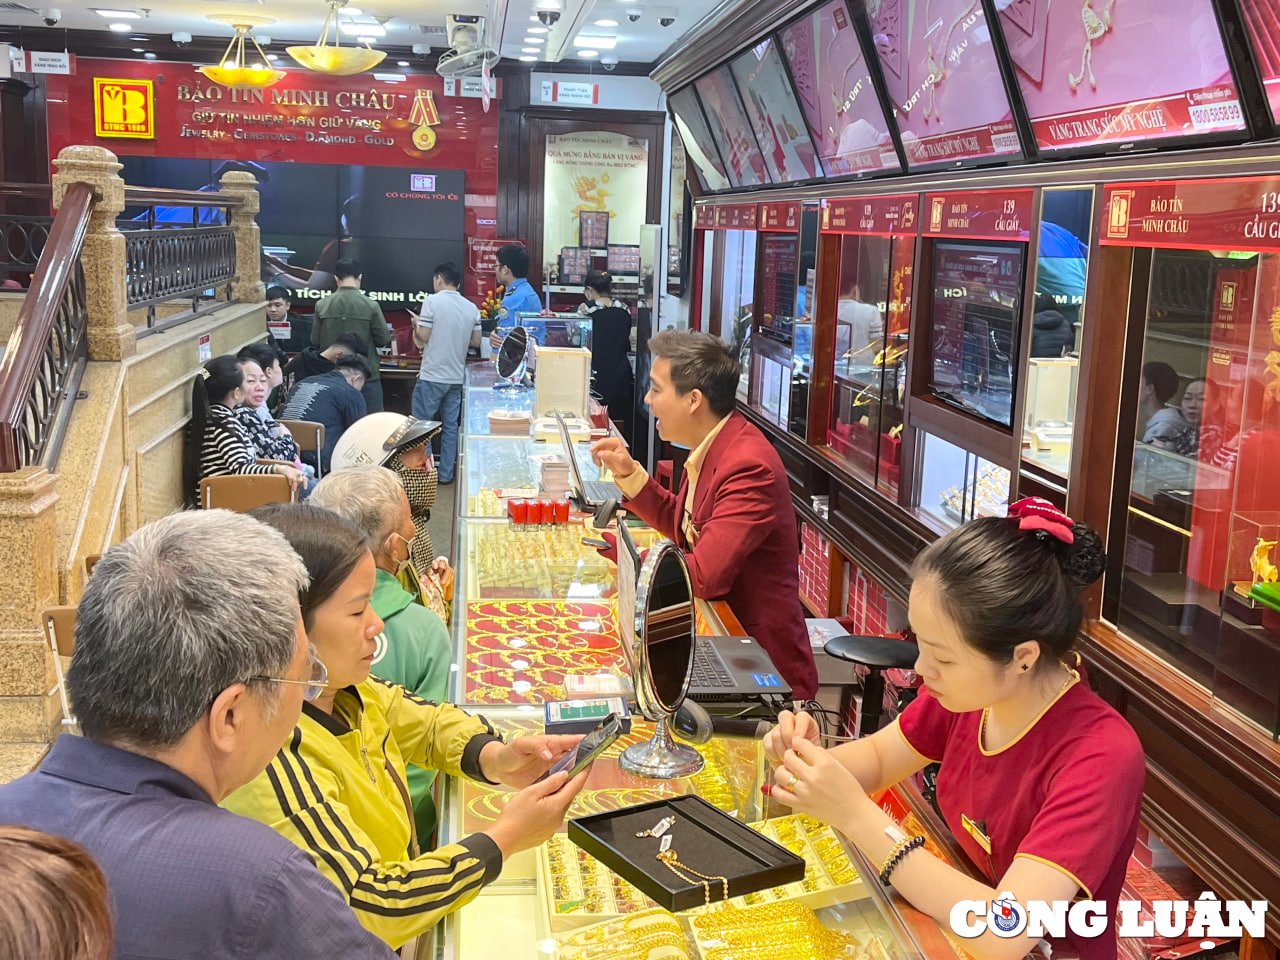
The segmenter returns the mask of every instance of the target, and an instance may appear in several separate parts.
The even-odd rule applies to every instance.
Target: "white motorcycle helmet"
[[[420,420],[393,412],[380,412],[367,415],[354,423],[339,438],[333,450],[331,470],[335,471],[352,467],[377,465],[384,466],[395,453],[432,440],[442,429],[442,422]]]

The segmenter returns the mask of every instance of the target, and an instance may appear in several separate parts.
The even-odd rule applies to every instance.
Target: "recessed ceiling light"
[[[133,53],[141,53],[145,52],[144,48],[139,47],[131,48]]]
[[[94,8],[94,12],[106,18],[119,19],[141,19],[141,14],[133,10]]]
[[[356,38],[358,42],[371,46],[376,44],[379,38],[371,35],[361,35]]]
[[[266,55],[269,61],[276,61],[280,58],[277,54],[271,53]]]
[[[574,37],[572,42],[575,47],[582,47],[600,50],[612,50],[616,45],[616,37],[610,37],[584,36],[580,35]]]
[[[530,56],[527,55],[519,57],[519,61],[529,63],[536,62],[538,58],[535,56]]]
[[[593,58],[599,56],[599,51],[591,49],[582,49],[578,51],[577,55],[582,58]]]
[[[128,33],[133,28],[127,23],[115,22],[110,24],[109,25],[109,31],[120,33]]]
[[[545,34],[549,32],[548,28],[540,26],[536,27],[529,27],[527,32],[534,34]]]
[[[526,36],[522,42],[526,44],[537,45],[545,44],[545,38],[533,36]]]
[[[153,60],[157,58],[157,54],[153,52],[147,52],[143,54],[144,58],[149,60]]]
[[[343,22],[340,27],[344,33],[361,37],[366,36],[373,36],[380,37],[385,36],[386,32],[385,28],[381,25],[375,22]]]
[[[616,27],[620,24],[617,20],[605,18],[594,21],[594,25],[602,27]]]
[[[409,61],[400,60],[396,62],[399,67],[407,67],[410,65]]]
[[[529,54],[537,54],[541,52],[538,47],[534,46],[528,47],[522,47],[522,53]]]

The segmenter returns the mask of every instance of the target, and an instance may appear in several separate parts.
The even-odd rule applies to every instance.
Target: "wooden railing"
[[[242,204],[240,198],[214,192],[126,187],[126,211],[117,224],[126,239],[126,294],[129,307],[147,307],[145,329],[138,330],[141,336],[198,316],[232,300],[231,286],[236,278],[236,251],[233,231],[227,224],[228,210]],[[190,299],[190,310],[157,321],[156,306],[161,303]],[[225,287],[221,301],[217,297],[218,287]]]
[[[76,395],[86,360],[86,312],[84,276],[81,258],[92,210],[99,197],[94,188],[81,182],[69,186],[48,234],[47,242],[20,310],[14,330],[0,364],[0,472],[11,472],[40,463],[52,467],[56,462],[71,405],[69,401]],[[48,186],[6,184],[6,189],[18,186],[47,191]]]

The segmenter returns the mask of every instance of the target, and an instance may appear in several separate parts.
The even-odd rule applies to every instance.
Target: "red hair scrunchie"
[[[1020,530],[1032,532],[1043,532],[1068,545],[1074,544],[1075,538],[1073,531],[1074,521],[1048,501],[1037,497],[1027,497],[1008,506],[1007,518],[1018,520]]]

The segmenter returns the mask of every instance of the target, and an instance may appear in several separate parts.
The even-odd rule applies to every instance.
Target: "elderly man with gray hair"
[[[309,579],[300,559],[280,533],[246,515],[211,510],[179,513],[151,523],[108,551],[96,567],[81,599],[68,687],[84,737],[61,736],[36,771],[0,789],[0,819],[74,840],[88,850],[106,875],[115,909],[117,958],[391,958],[390,950],[363,930],[340,895],[298,848],[269,828],[218,808],[221,799],[259,774],[292,734],[304,700],[322,693],[328,676],[307,642],[297,598]],[[236,564],[220,562],[231,543],[237,550]],[[246,567],[269,575],[244,578]]]
[[[444,622],[402,586],[397,574],[411,561],[411,544],[416,532],[406,491],[396,473],[380,465],[342,469],[325,477],[313,490],[309,503],[333,511],[353,523],[366,535],[377,567],[371,606],[385,626],[378,639],[372,667],[373,675],[400,685],[425,700],[439,703],[447,694],[453,648]],[[414,806],[418,835],[427,837],[434,827],[435,809],[430,787],[436,773],[410,763],[408,768],[409,790]]]

